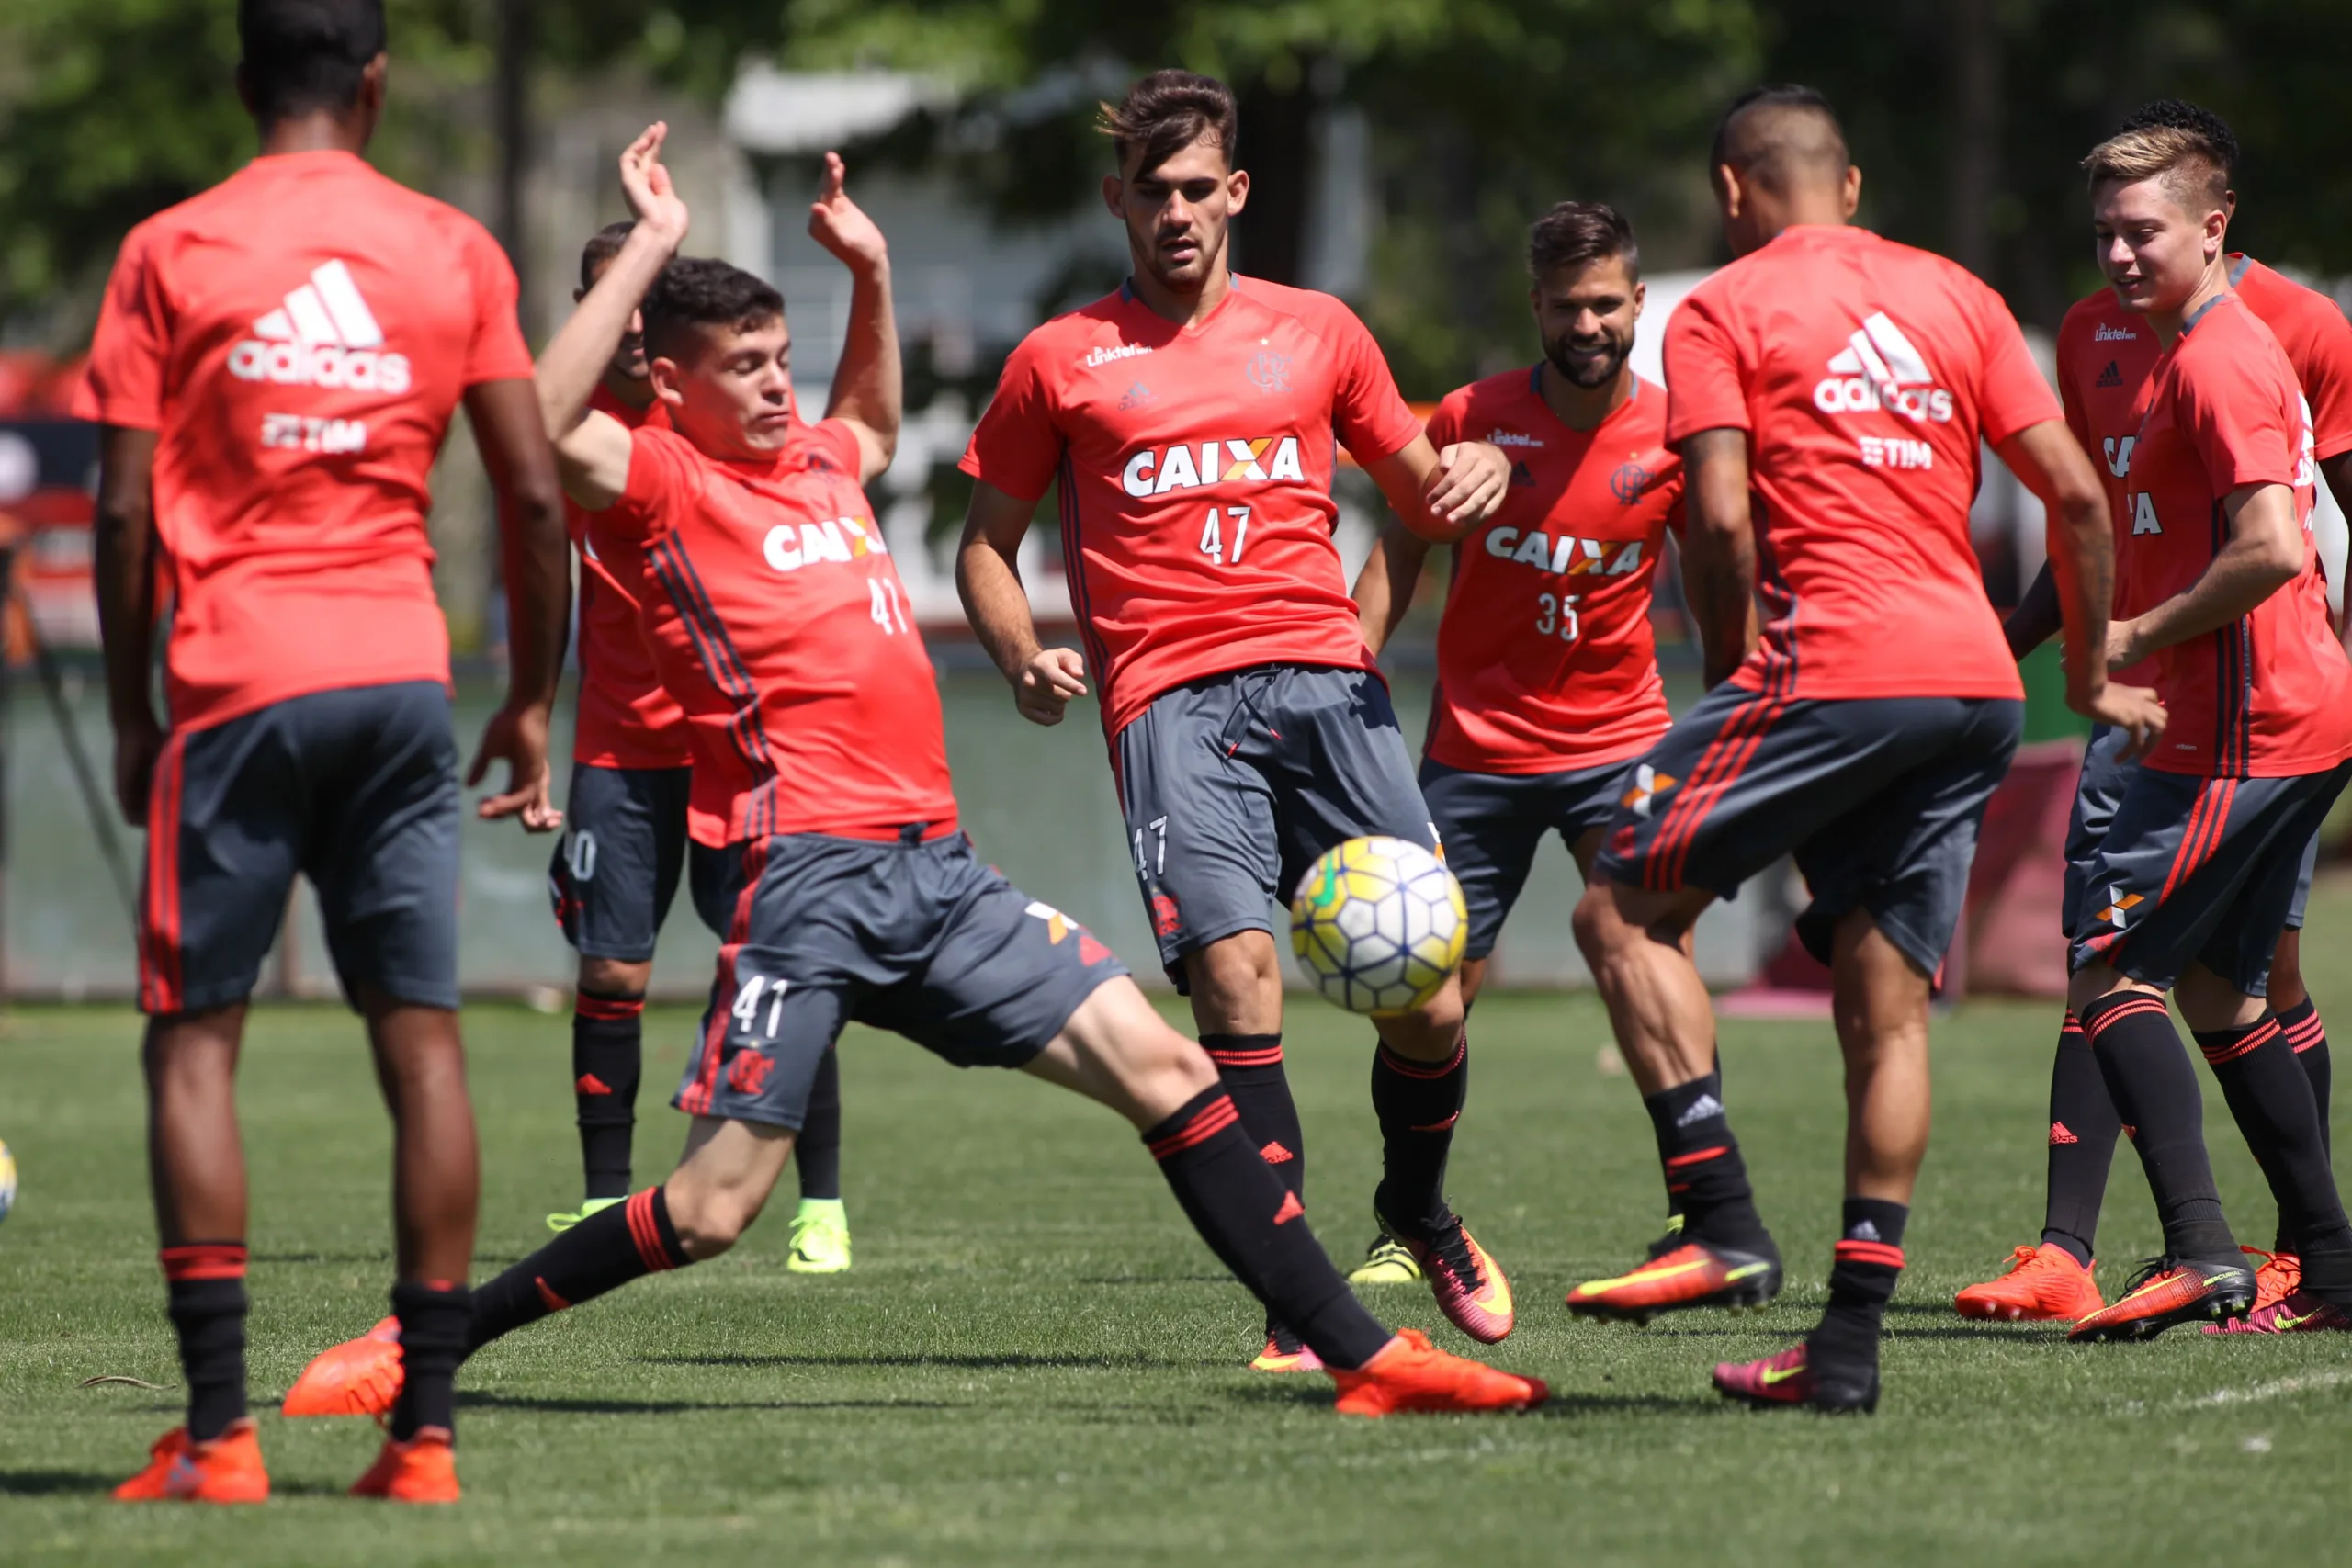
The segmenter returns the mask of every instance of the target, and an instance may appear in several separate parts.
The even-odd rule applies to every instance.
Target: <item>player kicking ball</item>
[[[1136,875],[1164,969],[1191,999],[1196,1023],[1250,1137],[1295,1197],[1303,1192],[1306,1149],[1282,1059],[1282,977],[1270,915],[1320,855],[1351,838],[1384,834],[1438,847],[1387,691],[1367,649],[1332,538],[1334,436],[1362,463],[1408,525],[1442,540],[1491,516],[1508,480],[1500,450],[1478,439],[1432,447],[1362,321],[1332,297],[1236,276],[1228,268],[1229,221],[1245,209],[1250,176],[1237,164],[1238,110],[1225,84],[1176,70],[1139,80],[1102,118],[1117,163],[1102,195],[1126,230],[1132,273],[1116,293],[1040,326],[1015,349],[961,463],[976,481],[959,558],[958,584],[977,637],[1007,679],[1024,718],[1056,725],[1093,677]],[[1385,1160],[1374,1204],[1383,1232],[1402,1241],[1451,1322],[1482,1343],[1501,1340],[1514,1322],[1509,1282],[1446,1202],[1443,1175],[1468,1081],[1463,998],[1453,979],[1413,1013],[1381,1021],[1370,1073]],[[1040,498],[1057,484],[1062,547],[1086,652],[1040,645],[1016,558]],[[1295,1325],[1270,1319],[1260,1371],[1313,1371]]]
[[[724,798],[695,802],[687,718],[661,682],[639,627],[645,562],[628,540],[608,541],[612,553],[603,556],[588,542],[589,513],[567,500],[567,528],[580,558],[579,679],[566,829],[549,862],[549,891],[558,924],[579,956],[571,1065],[586,1194],[579,1211],[548,1215],[548,1228],[560,1231],[629,1194],[636,1100],[642,1073],[642,1016],[656,943],[689,854],[725,853]],[[851,1243],[840,1184],[841,1106],[838,1059],[828,1053],[812,1089],[808,1120],[794,1148],[802,1197],[792,1224],[786,1268],[794,1272],[838,1273],[851,1267]],[[599,377],[588,406],[628,427],[668,422],[652,387],[639,321],[635,320]],[[583,247],[578,301],[608,266],[629,231],[626,220],[600,230]],[[724,915],[713,922],[723,938]]]
[[[814,427],[794,416],[782,299],[764,283],[719,261],[673,260],[688,219],[657,158],[665,128],[653,126],[623,156],[621,180],[639,223],[541,360],[541,394],[569,494],[594,515],[590,541],[637,540],[662,592],[645,599],[642,621],[663,682],[689,716],[697,777],[730,781],[731,919],[703,1030],[673,1103],[695,1118],[681,1163],[666,1181],[590,1216],[477,1292],[465,1350],[644,1276],[723,1254],[757,1216],[790,1153],[819,1064],[851,1019],[899,1032],[956,1065],[1016,1067],[1103,1102],[1136,1124],[1188,1217],[1235,1275],[1306,1338],[1339,1384],[1343,1413],[1521,1409],[1544,1400],[1544,1385],[1442,1352],[1415,1332],[1393,1335],[1363,1310],[1313,1236],[1298,1201],[1262,1160],[1204,1052],[1163,1023],[1116,959],[1082,927],[1022,894],[978,860],[957,826],[933,673],[862,487],[888,466],[899,422],[899,357],[883,235],[842,196],[820,234],[854,279],[843,367],[872,395],[851,398]],[[380,1411],[401,1382],[399,1347],[369,1336],[316,1359],[287,1397],[288,1415]],[[586,408],[591,389],[641,300],[653,381],[671,428],[627,427]]]

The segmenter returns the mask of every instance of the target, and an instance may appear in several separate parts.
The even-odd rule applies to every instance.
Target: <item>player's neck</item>
[[[2189,322],[2193,322],[2213,301],[2229,290],[2228,258],[2222,254],[2207,265],[2196,288],[2177,309],[2154,309],[2148,312],[2149,323],[2167,347],[2177,343]]]
[[[372,129],[364,115],[349,111],[316,110],[278,118],[262,128],[260,152],[264,157],[327,151],[344,152],[357,155],[363,152]]]
[[[1182,293],[1155,279],[1147,269],[1137,267],[1129,274],[1128,288],[1135,298],[1151,311],[1181,327],[1193,326],[1213,313],[1231,291],[1231,274],[1221,259],[1205,276],[1199,291]]]
[[[1586,388],[1576,384],[1547,360],[1539,365],[1538,384],[1541,397],[1551,412],[1567,428],[1584,433],[1597,429],[1610,415],[1633,399],[1636,378],[1629,361],[1621,363],[1614,377],[1599,387]]]

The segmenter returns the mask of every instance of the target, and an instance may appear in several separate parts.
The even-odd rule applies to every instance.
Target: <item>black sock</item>
[[[1393,1337],[1356,1300],[1307,1225],[1302,1203],[1261,1157],[1223,1085],[1204,1090],[1142,1135],[1181,1205],[1213,1251],[1279,1320],[1290,1325],[1329,1367],[1350,1370],[1363,1366]]]
[[[244,1357],[244,1334],[248,1303],[244,1281],[248,1248],[243,1242],[201,1242],[160,1248],[160,1259],[167,1281],[168,1313],[175,1331],[188,1394],[186,1427],[191,1440],[210,1441],[247,1413]]]
[[[587,1198],[619,1198],[629,1192],[635,1101],[641,1075],[643,997],[599,993],[582,989],[576,994],[572,1032],[572,1060],[577,1122],[582,1148]]]
[[[603,1210],[564,1231],[547,1246],[475,1290],[465,1354],[514,1329],[600,1295],[647,1274],[690,1264],[670,1219],[664,1190],[656,1186]]]
[[[1905,1261],[1901,1243],[1908,1213],[1907,1205],[1882,1200],[1849,1197],[1843,1203],[1843,1230],[1828,1280],[1829,1301],[1823,1320],[1806,1341],[1815,1358],[1839,1367],[1876,1367],[1884,1309],[1894,1292]]]
[[[1303,1200],[1306,1164],[1302,1126],[1285,1075],[1281,1034],[1237,1034],[1211,1032],[1200,1036],[1203,1048],[1216,1067],[1221,1083],[1233,1102],[1246,1134],[1286,1190]],[[1270,1307],[1265,1329],[1271,1338],[1283,1326]]]
[[[399,1321],[403,1371],[402,1386],[388,1423],[390,1437],[401,1442],[413,1438],[421,1427],[437,1427],[455,1436],[454,1376],[468,1351],[469,1326],[473,1308],[473,1294],[462,1282],[402,1280],[395,1284],[390,1294],[393,1312]]]
[[[1383,1139],[1384,1174],[1374,1201],[1385,1220],[1417,1228],[1415,1240],[1449,1217],[1444,1192],[1444,1177],[1454,1129],[1467,1096],[1466,1025],[1447,1061],[1434,1064],[1404,1057],[1384,1043],[1376,1044],[1371,1076],[1371,1096]]]
[[[2086,1267],[2092,1262],[2096,1235],[2115,1143],[2122,1126],[2096,1057],[2073,1010],[2065,1013],[2053,1062],[2050,1095],[2045,1221],[2041,1241],[2060,1246]]]
[[[2317,1108],[2323,1139],[2332,1151],[2331,1105],[2332,1065],[2325,1028],[2313,1000],[2307,996],[2302,1002],[2276,1015],[2279,1025],[2309,1080]]]
[[[2231,1112],[2271,1189],[2279,1209],[2281,1233],[2295,1243],[2289,1250],[2339,1249],[2352,1246],[2309,1083],[2278,1020],[2267,1013],[2251,1025],[2215,1032],[2194,1032],[2197,1042],[2222,1089]]]
[[[1684,1215],[1683,1236],[1778,1258],[1777,1251],[1757,1212],[1736,1140],[1730,1130],[1721,1094],[1721,1072],[1714,1069],[1700,1078],[1645,1097],[1644,1104],[1652,1120],[1671,1211]]]
[[[2221,1206],[2202,1134],[2202,1104],[2197,1077],[2181,1047],[2163,999],[2144,992],[2120,989],[2098,999],[2078,1013],[2120,1118],[2129,1129],[2156,1202],[2167,1255],[2184,1258],[2238,1260],[2239,1251]]]
[[[842,1099],[837,1049],[829,1048],[823,1055],[813,1080],[804,1123],[795,1142],[794,1152],[802,1200],[840,1200],[841,1195]]]

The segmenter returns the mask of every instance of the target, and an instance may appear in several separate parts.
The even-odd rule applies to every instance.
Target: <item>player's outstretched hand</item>
[[[887,242],[879,227],[844,193],[845,166],[838,152],[828,152],[825,156],[825,173],[820,193],[809,210],[808,232],[823,248],[853,269],[876,267],[887,259]]]
[[[481,784],[494,761],[503,761],[508,764],[507,789],[481,800],[477,814],[485,821],[517,816],[526,832],[549,833],[562,824],[561,813],[551,805],[550,772],[547,759],[548,712],[542,705],[507,703],[489,719],[466,782],[469,788]]]
[[[1498,448],[1487,442],[1464,442],[1444,446],[1424,486],[1424,502],[1431,517],[1459,534],[1490,518],[1504,500],[1510,479],[1510,461]]]
[[[687,235],[690,220],[686,206],[675,191],[668,170],[659,160],[667,131],[666,122],[656,121],[643,131],[619,157],[619,173],[625,197],[636,222],[675,248]]]
[[[2167,712],[2154,689],[2109,682],[2090,705],[2088,716],[2098,722],[2126,732],[2129,738],[2121,758],[2133,761],[2152,752],[2167,723]]]
[[[1080,653],[1070,649],[1042,649],[1030,659],[1013,683],[1017,709],[1024,717],[1044,727],[1061,723],[1070,699],[1086,694],[1083,660]]]

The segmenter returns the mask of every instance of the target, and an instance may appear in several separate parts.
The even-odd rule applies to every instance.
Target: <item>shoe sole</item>
[[[2197,1321],[2219,1323],[2245,1316],[2251,1308],[2253,1291],[2230,1291],[2219,1292],[2167,1312],[2104,1325],[2086,1332],[2078,1330],[2068,1335],[2069,1343],[2110,1343],[2133,1341],[2153,1338],[2172,1327]]]
[[[1736,1314],[1759,1312],[1778,1296],[1783,1282],[1777,1270],[1762,1281],[1740,1281],[1720,1291],[1684,1301],[1628,1308],[1599,1300],[1577,1301],[1572,1298],[1566,1303],[1572,1315],[1645,1325],[1655,1317],[1668,1313],[1715,1308]]]
[[[1826,1415],[1874,1415],[1879,1404],[1879,1391],[1875,1386],[1859,1399],[1828,1401],[1818,1397],[1794,1403],[1774,1400],[1717,1384],[1717,1392],[1724,1398],[1750,1409],[1764,1410],[1812,1410]]]
[[[2042,1322],[2075,1323],[2097,1312],[2105,1310],[2106,1303],[2082,1313],[2048,1312],[2026,1308],[2013,1303],[1977,1305],[1954,1303],[1955,1313],[1965,1320],[1985,1322]]]

